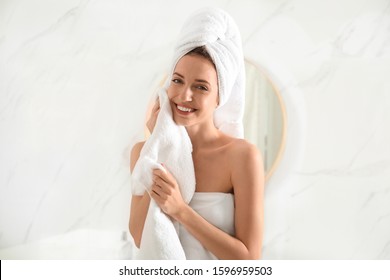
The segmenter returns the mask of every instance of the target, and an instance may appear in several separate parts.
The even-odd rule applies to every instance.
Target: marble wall
[[[289,110],[305,116],[304,131],[294,130],[294,123],[290,123],[289,135],[300,133],[304,146],[299,151],[302,160],[291,168],[288,177],[280,172],[288,166],[285,159],[283,169],[275,173],[266,190],[266,216],[263,255],[264,259],[390,259],[390,109],[390,2],[386,0],[355,0],[313,1],[309,0],[209,1],[177,1],[75,0],[63,1],[41,0],[1,0],[0,5],[0,249],[84,228],[126,230],[129,212],[130,187],[129,172],[129,153],[132,143],[142,137],[143,116],[153,91],[167,69],[172,47],[181,25],[191,11],[207,5],[222,7],[234,17],[242,33],[245,56],[268,70],[280,87]],[[289,142],[286,153],[295,150],[294,142]],[[289,95],[292,86],[299,95]]]

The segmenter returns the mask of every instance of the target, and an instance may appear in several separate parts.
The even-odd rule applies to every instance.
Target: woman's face
[[[167,91],[171,104],[174,121],[179,125],[190,126],[204,122],[212,121],[214,111],[218,104],[218,85],[217,74],[213,64],[208,60],[198,55],[184,55],[178,62],[175,68],[170,85]]]

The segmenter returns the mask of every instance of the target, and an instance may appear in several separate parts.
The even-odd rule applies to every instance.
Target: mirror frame
[[[249,59],[245,58],[245,62],[251,65],[257,69],[265,78],[270,84],[277,99],[280,106],[282,117],[282,137],[278,151],[277,155],[270,168],[267,173],[265,170],[265,183],[269,180],[275,171],[279,164],[281,160],[285,150],[287,133],[287,116],[286,107],[282,97],[279,90],[275,84],[271,79],[269,74],[255,63]],[[256,147],[263,153],[258,146]]]

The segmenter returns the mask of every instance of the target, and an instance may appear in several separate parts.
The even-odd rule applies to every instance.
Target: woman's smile
[[[192,108],[182,104],[178,104],[174,103],[176,109],[175,111],[179,114],[185,116],[186,116],[190,115],[196,111],[196,109]]]

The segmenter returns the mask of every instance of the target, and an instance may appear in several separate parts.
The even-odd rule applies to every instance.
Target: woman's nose
[[[182,102],[187,102],[192,101],[192,93],[193,95],[191,88],[189,87],[184,87],[182,91],[181,90],[180,98]]]

